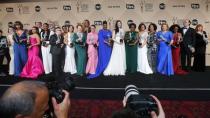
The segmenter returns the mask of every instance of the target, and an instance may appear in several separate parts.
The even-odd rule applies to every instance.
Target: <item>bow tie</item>
[[[185,27],[184,27],[183,29],[189,29]]]

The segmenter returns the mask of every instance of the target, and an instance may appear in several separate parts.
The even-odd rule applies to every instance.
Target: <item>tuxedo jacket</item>
[[[194,47],[195,45],[195,35],[196,33],[194,29],[190,27],[189,27],[184,35],[184,28],[181,28],[182,33],[181,31],[183,37],[183,41],[179,44],[181,44],[181,47],[185,48],[189,47],[187,46],[190,45]]]
[[[50,36],[50,44],[51,46],[50,53],[56,55],[62,54],[64,50],[64,45],[63,46],[62,48],[61,45],[62,44],[64,44],[63,41],[64,43],[64,38],[61,34],[60,41],[60,43],[56,44],[57,39],[58,41],[58,36],[56,34],[52,34],[54,35]]]

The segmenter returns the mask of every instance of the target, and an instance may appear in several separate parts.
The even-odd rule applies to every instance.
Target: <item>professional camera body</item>
[[[65,90],[69,92],[75,88],[75,85],[72,78],[69,76],[63,76],[65,77],[61,77],[64,81],[59,82],[55,81],[52,81],[46,82],[46,85],[49,91],[50,99],[51,97],[55,97],[55,98],[57,102],[57,103],[61,103],[63,100],[65,96],[65,94],[61,91],[64,90]]]
[[[65,96],[64,92],[62,91],[65,90],[69,92],[75,88],[75,83],[73,82],[73,78],[69,75],[64,75],[59,78],[59,79],[63,81],[55,81],[58,80],[53,78],[55,77],[47,77],[46,81],[45,82],[49,92],[49,110],[45,112],[44,117],[42,118],[53,118],[53,114],[54,112],[52,103],[51,98],[53,97],[55,98],[57,103],[59,104],[60,103],[64,100]]]
[[[126,107],[127,108],[128,108],[134,111],[138,117],[139,118],[151,118],[150,114],[152,110],[153,111],[157,113],[155,114],[159,114],[158,111],[158,107],[155,100],[150,96],[148,95],[143,95],[139,92],[137,87],[133,85],[128,85],[127,87],[126,85],[125,91]]]

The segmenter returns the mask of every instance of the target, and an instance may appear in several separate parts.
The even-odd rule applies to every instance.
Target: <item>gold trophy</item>
[[[141,12],[143,13],[144,9],[145,0],[141,0],[140,3]]]
[[[79,0],[77,0],[76,5],[77,9],[77,13],[79,13],[80,9],[81,1]]]

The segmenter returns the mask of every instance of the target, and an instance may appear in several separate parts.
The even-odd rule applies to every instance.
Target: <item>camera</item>
[[[59,78],[59,79],[63,81],[56,81],[56,80],[53,76],[44,78],[42,79],[45,79],[45,83],[47,88],[48,88],[49,94],[49,108],[45,113],[43,117],[44,118],[53,118],[54,112],[54,111],[51,99],[53,97],[55,98],[57,103],[59,104],[60,103],[64,100],[65,96],[64,92],[61,90],[65,90],[69,92],[73,90],[75,87],[75,83],[73,82],[73,78],[69,75],[64,75]]]
[[[138,117],[139,118],[151,118],[150,113],[153,111],[157,113],[155,114],[159,114],[158,111],[158,107],[155,100],[150,96],[148,95],[144,95],[138,91],[138,88],[134,85],[128,85],[127,87],[126,85],[125,92],[125,99],[127,100],[126,103],[126,108],[128,108],[134,111]]]
[[[53,97],[55,98],[58,104],[62,102],[65,96],[65,94],[61,91],[64,90],[65,90],[69,92],[75,88],[75,85],[72,78],[69,76],[66,76],[62,77],[62,80],[65,80],[61,82],[53,81],[46,82],[46,85],[49,91],[50,98]]]

